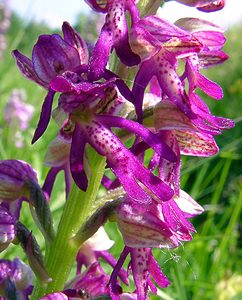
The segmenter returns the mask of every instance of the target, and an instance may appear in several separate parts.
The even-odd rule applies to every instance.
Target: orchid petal
[[[148,265],[148,269],[150,274],[153,278],[156,283],[162,288],[166,288],[169,284],[170,286],[170,282],[167,278],[163,273],[160,268],[157,262],[154,258],[153,255],[150,255]]]
[[[51,90],[50,89],[42,105],[41,113],[39,121],[32,140],[32,144],[34,143],[42,136],[46,129],[48,125],[50,120],[51,114],[52,105],[55,93],[55,91]]]
[[[148,261],[151,254],[150,249],[144,248],[139,248],[137,249],[131,249],[130,253],[131,255],[131,266],[136,287],[137,296],[139,300],[147,300],[149,299],[148,294],[148,286],[147,281],[149,277],[148,268]]]
[[[68,43],[73,47],[77,49],[80,58],[81,64],[84,64],[88,62],[88,57],[89,55],[86,43],[85,42],[81,37],[78,32],[73,29],[68,22],[64,22],[62,26],[63,36],[64,36],[64,40]]]
[[[23,76],[33,81],[47,89],[48,87],[48,83],[50,82],[46,82],[39,78],[35,71],[32,61],[28,58],[22,54],[17,50],[14,50],[12,53],[16,61],[17,65]]]
[[[182,190],[180,190],[180,195],[179,197],[175,197],[174,200],[178,206],[180,210],[182,210],[184,215],[188,218],[190,218],[200,214],[204,212],[204,209],[189,195],[184,191]]]
[[[86,191],[88,184],[88,180],[83,167],[83,160],[84,152],[86,141],[79,126],[77,124],[73,133],[71,148],[70,153],[70,167],[72,176],[74,180],[78,187],[84,191]]]
[[[76,49],[66,42],[57,34],[51,35],[41,35],[38,40],[33,49],[32,58],[34,68],[39,78],[45,82],[49,82],[57,75],[67,70],[72,70],[80,64],[80,58],[77,49]]]
[[[98,115],[97,119],[104,124],[109,127],[116,127],[123,128],[129,131],[138,135],[139,136],[158,153],[163,157],[170,161],[176,161],[176,156],[170,148],[160,139],[154,134],[143,126],[136,122],[119,117],[115,116],[106,116]]]

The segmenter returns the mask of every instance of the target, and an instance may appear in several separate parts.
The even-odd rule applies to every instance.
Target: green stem
[[[146,0],[140,0],[138,6],[140,13],[140,15],[143,19],[143,17],[148,15],[152,15],[156,14],[156,13],[158,9],[164,2],[163,0],[152,0],[154,1]]]
[[[88,187],[86,192],[81,191],[74,183],[67,201],[59,224],[57,234],[55,239],[51,245],[47,254],[46,263],[47,270],[52,280],[47,286],[41,283],[37,283],[32,299],[36,300],[46,294],[62,290],[68,278],[77,253],[81,245],[73,242],[72,237],[76,234],[79,229],[85,222],[92,211],[92,207],[97,195],[106,164],[105,158],[96,153],[93,149],[89,149],[90,153],[89,162],[90,162],[91,174]]]

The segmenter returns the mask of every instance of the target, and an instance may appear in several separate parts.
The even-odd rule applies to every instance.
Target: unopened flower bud
[[[38,244],[35,238],[32,234],[22,223],[18,222],[17,227],[17,236],[19,240],[21,245],[25,252],[27,257],[28,257],[29,263],[36,276],[43,282],[48,282],[52,281],[48,274],[45,267],[44,259]]]
[[[35,170],[27,163],[23,161],[19,160],[2,160],[0,163],[0,199],[7,202],[16,200],[21,196],[25,196],[27,192],[26,183],[28,181],[32,181],[37,182],[37,176]]]

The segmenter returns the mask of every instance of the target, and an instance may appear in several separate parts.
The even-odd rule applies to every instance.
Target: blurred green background
[[[221,85],[224,91],[224,97],[222,101],[218,101],[206,98],[203,94],[213,114],[231,118],[236,122],[235,128],[226,132],[216,138],[221,151],[216,156],[209,158],[183,158],[182,177],[182,188],[187,192],[205,208],[205,213],[192,221],[197,231],[192,242],[183,244],[179,249],[171,250],[162,250],[156,249],[154,252],[164,272],[172,283],[167,289],[158,291],[158,296],[152,296],[151,299],[180,300],[208,300],[212,299],[225,300],[237,300],[242,299],[242,224],[241,220],[242,200],[242,61],[242,42],[241,38],[242,26],[238,24],[226,31],[227,41],[224,51],[229,54],[230,59],[222,65],[205,72],[208,77]],[[40,34],[52,32],[49,27],[31,21],[27,23],[17,15],[12,13],[10,27],[7,33],[7,48],[0,63],[0,133],[0,159],[21,159],[31,163],[38,172],[40,183],[42,183],[48,170],[43,164],[47,144],[55,137],[57,126],[52,122],[41,140],[34,145],[30,143],[38,118],[45,91],[22,77],[16,66],[10,51],[17,48],[23,53],[30,56],[32,48]],[[35,107],[35,112],[28,129],[23,134],[23,147],[18,149],[15,145],[15,127],[7,126],[4,116],[4,109],[13,89],[25,89],[27,101]],[[81,33],[86,38],[91,42],[96,35],[94,25],[97,21],[96,16],[80,15],[80,20],[76,27]],[[59,176],[54,192],[51,208],[57,224],[64,198],[64,188],[62,184],[62,176]],[[25,255],[17,246],[11,246],[1,256],[12,260],[16,255],[25,260]],[[32,229],[41,245],[42,239],[38,231],[28,217],[28,206],[23,206],[26,211],[22,216],[22,221]],[[120,236],[113,249],[113,254],[117,257],[123,245]],[[106,224],[111,238],[117,240],[116,229],[113,224]],[[89,27],[85,25],[88,19]]]

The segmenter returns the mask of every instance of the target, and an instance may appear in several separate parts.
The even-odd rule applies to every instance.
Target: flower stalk
[[[105,158],[101,156],[94,150],[90,148],[90,162],[91,174],[88,187],[86,192],[84,192],[78,188],[74,183],[65,206],[63,212],[58,228],[56,237],[51,245],[46,258],[46,267],[52,280],[47,286],[37,282],[32,299],[39,299],[39,297],[49,293],[63,289],[78,251],[81,245],[78,243],[74,243],[72,239],[75,235],[80,227],[84,224],[90,214],[94,202],[96,198],[103,175],[106,162]]]

